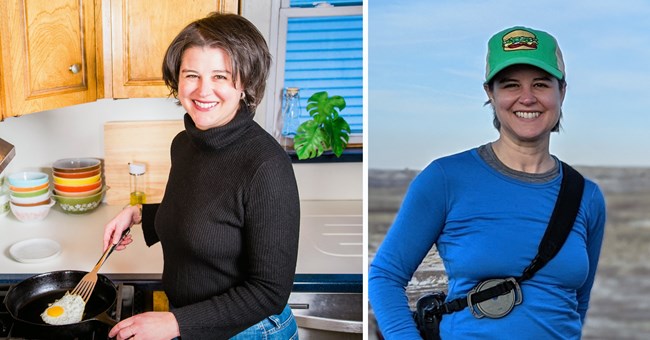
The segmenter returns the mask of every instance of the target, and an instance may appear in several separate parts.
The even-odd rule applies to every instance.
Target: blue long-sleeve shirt
[[[541,239],[545,231],[558,194],[562,175],[543,183],[530,183],[507,176],[491,167],[479,155],[476,149],[435,160],[416,177],[410,186],[394,222],[369,268],[369,297],[382,334],[388,339],[420,339],[409,309],[405,289],[413,274],[432,246],[436,244],[449,278],[448,301],[464,295],[479,282],[488,279],[520,276],[535,256]],[[584,192],[576,221],[566,242],[558,254],[529,280],[522,282],[523,304],[514,307],[511,313],[500,319],[476,319],[467,309],[444,316],[440,328],[441,338],[449,339],[579,339],[588,306],[604,232],[605,216],[605,202],[601,191],[593,181],[586,180]]]

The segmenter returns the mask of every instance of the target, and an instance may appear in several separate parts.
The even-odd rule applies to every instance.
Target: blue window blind
[[[288,18],[284,88],[296,87],[300,89],[301,106],[302,110],[300,123],[310,118],[306,108],[308,98],[313,94],[320,91],[327,91],[330,96],[339,95],[346,99],[346,108],[340,113],[349,124],[353,133],[363,133],[362,114],[363,109],[362,72],[362,51],[362,16],[352,16],[293,18]],[[293,0],[292,6],[299,1]]]

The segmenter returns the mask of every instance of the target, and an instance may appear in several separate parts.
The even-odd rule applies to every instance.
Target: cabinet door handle
[[[69,67],[70,72],[74,73],[72,74],[77,74],[81,69],[81,65],[79,63],[75,63]]]

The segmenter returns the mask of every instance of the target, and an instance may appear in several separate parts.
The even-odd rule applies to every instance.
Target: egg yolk
[[[47,315],[53,317],[58,317],[64,313],[64,309],[62,307],[58,306],[53,306],[47,309]]]

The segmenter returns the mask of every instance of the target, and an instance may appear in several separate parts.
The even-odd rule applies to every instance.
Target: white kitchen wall
[[[103,125],[105,121],[139,120],[181,119],[183,112],[171,99],[129,99],[121,100],[103,99],[95,102],[25,115],[20,117],[10,117],[0,123],[0,136],[16,146],[16,156],[7,170],[20,171],[50,167],[53,161],[60,158],[79,157],[103,157]]]

